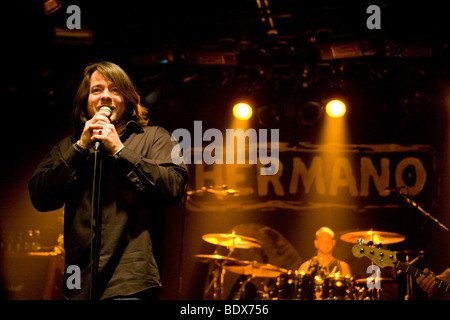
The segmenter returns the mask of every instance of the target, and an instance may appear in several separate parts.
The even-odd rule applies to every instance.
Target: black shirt
[[[172,151],[177,142],[172,141],[170,134],[161,127],[143,127],[136,122],[130,121],[121,137],[124,147],[116,158],[105,153],[102,156],[101,208],[102,216],[98,276],[99,297],[102,299],[133,294],[147,289],[161,286],[159,272],[154,252],[162,249],[153,247],[153,234],[163,228],[165,207],[178,203],[184,195],[188,179],[187,169],[184,164],[176,165],[171,158]],[[73,138],[67,137],[56,145],[38,166],[29,183],[30,197],[35,208],[40,211],[56,210],[64,206],[64,220],[65,260],[66,266],[75,265],[81,269],[81,289],[71,289],[66,286],[67,273],[64,278],[63,291],[66,299],[88,299],[90,283],[90,259],[93,167],[94,163],[93,151],[83,153],[75,147]]]

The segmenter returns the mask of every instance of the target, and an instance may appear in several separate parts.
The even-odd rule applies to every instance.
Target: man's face
[[[316,247],[318,251],[324,254],[331,254],[333,249],[335,245],[335,242],[329,234],[321,233],[323,234],[319,234],[317,238],[314,242]]]
[[[96,70],[92,73],[90,81],[90,89],[87,106],[87,112],[89,117],[92,118],[99,110],[103,105],[111,108],[112,112],[110,116],[111,123],[116,124],[121,122],[126,110],[126,104],[122,96],[115,85]]]

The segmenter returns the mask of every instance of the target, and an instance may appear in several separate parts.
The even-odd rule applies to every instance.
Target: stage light
[[[326,111],[329,116],[334,118],[338,118],[343,116],[346,112],[346,107],[345,103],[339,100],[333,100],[329,102],[328,102],[326,106]]]
[[[313,101],[309,101],[307,102],[302,104],[299,109],[297,113],[297,121],[300,123],[307,125],[314,125],[320,120],[323,113],[323,109],[321,103]]]
[[[262,126],[271,128],[272,127],[278,125],[279,119],[280,121],[279,117],[274,109],[267,106],[262,106],[264,107],[261,107],[256,110],[256,114],[259,124]]]
[[[233,114],[237,119],[242,120],[247,120],[251,117],[253,112],[252,108],[249,104],[245,103],[239,103],[233,106]]]

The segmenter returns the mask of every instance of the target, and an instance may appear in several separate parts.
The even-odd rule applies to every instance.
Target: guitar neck
[[[426,274],[422,271],[398,260],[395,264],[395,268],[401,270],[410,275],[411,275],[416,278]],[[437,278],[435,279],[436,285],[437,287],[442,289],[446,292],[450,292],[450,284],[444,281]]]

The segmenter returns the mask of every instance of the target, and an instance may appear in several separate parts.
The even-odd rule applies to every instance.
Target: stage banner
[[[216,159],[226,159],[231,161],[217,161],[213,162],[197,161],[188,165],[191,180],[188,195],[187,208],[192,211],[216,210],[257,210],[261,208],[289,209],[296,210],[331,207],[359,209],[393,208],[405,206],[405,199],[398,194],[404,194],[426,208],[433,207],[438,197],[439,189],[435,149],[429,145],[373,144],[342,145],[330,144],[321,145],[302,142],[296,144],[281,142],[275,144],[265,144],[235,149],[235,153],[230,159],[225,155],[219,155],[206,148],[191,150],[192,154],[203,155],[203,159],[212,152]],[[239,151],[245,149],[245,162]],[[218,199],[221,205],[217,207]]]

